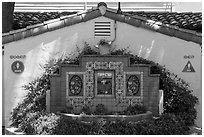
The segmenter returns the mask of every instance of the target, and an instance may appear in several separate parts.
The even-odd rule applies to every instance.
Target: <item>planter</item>
[[[87,122],[96,121],[99,119],[106,119],[108,121],[114,121],[119,120],[126,121],[139,122],[137,121],[147,120],[152,118],[152,112],[148,111],[147,112],[143,114],[133,115],[87,115],[83,114],[79,115],[71,114],[60,113],[60,114],[70,118],[74,120],[78,120]]]

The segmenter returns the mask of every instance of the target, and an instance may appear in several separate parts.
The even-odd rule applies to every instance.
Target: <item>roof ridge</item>
[[[143,27],[143,28],[152,30],[166,35],[173,36],[189,41],[192,41],[197,43],[202,44],[202,33],[198,33],[198,32],[181,28],[169,24],[165,24],[159,21],[155,21],[151,19],[147,19],[146,17],[139,16],[135,14],[136,15],[132,15],[128,13],[122,12],[123,13],[118,13],[117,9],[106,8],[106,11],[104,15],[101,13],[101,9],[99,7],[95,7],[90,10],[86,10],[75,14],[63,16],[55,19],[45,21],[42,23],[28,26],[25,28],[17,30],[13,30],[7,33],[3,33],[2,37],[2,42],[3,44],[18,40],[32,36],[35,36],[46,32],[51,31],[67,26],[73,25],[77,23],[84,22],[95,18],[100,16],[104,16],[108,18],[122,22],[138,27]],[[190,36],[183,36],[184,34],[188,34]],[[142,12],[137,12],[140,13]]]

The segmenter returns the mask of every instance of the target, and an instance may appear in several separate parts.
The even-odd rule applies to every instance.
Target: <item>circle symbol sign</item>
[[[22,73],[24,70],[24,64],[20,61],[16,61],[12,63],[11,68],[14,73]]]

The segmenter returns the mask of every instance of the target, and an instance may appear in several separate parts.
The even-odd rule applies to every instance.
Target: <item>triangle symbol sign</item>
[[[195,72],[195,71],[190,61],[188,61],[182,72]]]

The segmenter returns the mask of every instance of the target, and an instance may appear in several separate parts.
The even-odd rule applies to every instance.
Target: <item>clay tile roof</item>
[[[128,12],[131,16],[135,15],[139,16],[144,17],[147,19],[148,19],[161,22],[164,24],[169,24],[181,28],[198,32],[202,32],[202,13],[200,12],[196,13],[188,12],[181,13],[171,12],[173,13],[167,12],[162,12],[164,13],[158,12]]]
[[[111,19],[122,22],[132,25],[136,27],[141,27],[164,34],[170,36],[176,37],[187,41],[191,41],[202,45],[202,13],[195,13],[189,12],[181,13],[171,12],[173,13],[165,12],[118,12],[114,9],[107,8],[106,12],[104,16]],[[78,23],[83,22],[102,16],[98,7],[90,10],[79,13],[73,12],[64,12],[60,13],[56,12],[46,12],[42,13],[38,12],[15,12],[13,16],[14,17],[13,21],[13,31],[11,31],[2,35],[2,42],[3,44],[15,41],[26,38],[31,36],[35,36],[43,33]]]
[[[14,12],[13,17],[13,30],[19,30],[17,29],[27,28],[25,27],[29,26],[42,23],[46,21],[59,18],[65,16],[75,14],[78,12],[60,12],[62,13],[56,12],[41,12],[43,13],[39,12]]]
[[[162,22],[164,24],[168,24],[176,26],[180,28],[196,31],[198,32],[202,32],[202,13],[179,13],[171,12],[173,13],[165,12],[164,13],[158,12],[126,12],[130,15],[128,16],[134,16],[136,15],[141,17],[145,17],[145,18],[150,20]],[[13,30],[16,30],[24,28],[31,25],[43,23],[45,21],[46,21],[59,18],[65,16],[75,14],[78,12],[61,12],[63,13],[55,12],[42,12],[44,13],[36,12],[15,12],[13,16]]]

